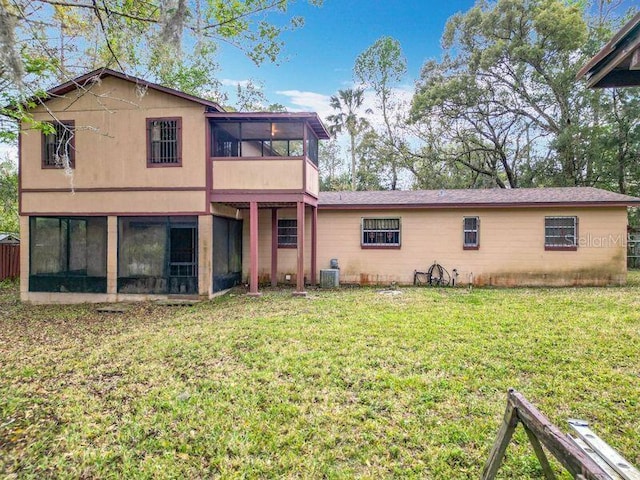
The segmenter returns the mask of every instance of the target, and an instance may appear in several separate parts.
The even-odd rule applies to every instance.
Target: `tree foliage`
[[[19,232],[18,202],[18,173],[14,163],[8,159],[0,160],[0,232]]]
[[[267,61],[276,62],[283,51],[283,33],[301,27],[305,21],[299,16],[289,16],[287,22],[269,17],[274,13],[285,14],[293,0],[238,0],[230,1],[208,0],[1,0],[0,8],[0,104],[18,103],[42,94],[44,89],[56,83],[62,83],[82,73],[104,66],[110,67],[197,95],[225,103],[216,78],[216,54],[221,43],[233,45],[257,64]],[[25,119],[26,111],[18,109],[0,112],[18,119]],[[323,0],[308,0],[309,4],[320,5]]]
[[[389,185],[390,189],[396,190],[398,182],[398,175],[401,164],[401,135],[399,127],[402,123],[402,116],[398,114],[398,110],[401,106],[398,100],[394,97],[392,88],[398,84],[407,73],[407,63],[398,40],[388,36],[384,36],[377,40],[356,58],[354,69],[355,77],[366,87],[372,89],[376,96],[378,108],[381,114],[383,123],[383,132],[374,137],[370,136],[371,140],[376,139],[376,143],[369,142],[369,149],[374,148],[378,163],[388,171]]]
[[[482,1],[466,13],[453,16],[447,24],[443,39],[446,52],[442,61],[428,61],[423,68],[413,101],[411,113],[414,124],[430,126],[436,118],[440,125],[440,148],[417,156],[417,163],[455,164],[487,178],[499,187],[596,185],[627,192],[632,176],[637,187],[637,163],[630,160],[638,157],[638,89],[600,92],[589,90],[574,78],[579,70],[612,33],[612,29],[602,17],[590,27],[586,11],[579,4],[553,0],[499,0],[493,3]],[[430,129],[426,127],[424,137],[427,141]]]
[[[330,99],[330,106],[337,112],[327,117],[327,121],[329,124],[329,132],[333,135],[343,132],[348,134],[350,143],[351,171],[351,189],[356,191],[357,183],[357,159],[358,137],[363,132],[370,126],[365,118],[359,115],[363,107],[364,95],[364,89],[360,88],[351,89],[339,90],[337,95],[333,95]]]

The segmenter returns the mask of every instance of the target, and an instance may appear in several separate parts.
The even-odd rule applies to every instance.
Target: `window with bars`
[[[479,249],[479,217],[463,217],[463,249]]]
[[[361,246],[364,248],[400,248],[400,218],[362,218],[362,235]]]
[[[578,219],[574,216],[566,217],[545,217],[545,250],[573,250],[577,249],[577,233]]]
[[[278,248],[290,248],[297,247],[297,219],[278,219]]]
[[[182,161],[181,154],[181,118],[153,118],[147,119],[147,166],[181,166]]]
[[[49,133],[43,134],[42,163],[42,168],[66,168],[66,159],[71,168],[75,168],[75,137],[74,133],[75,121],[60,121],[52,124],[53,131]]]

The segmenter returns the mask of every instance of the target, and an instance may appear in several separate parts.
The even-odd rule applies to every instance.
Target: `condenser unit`
[[[320,288],[335,288],[339,287],[339,275],[340,269],[320,269]]]

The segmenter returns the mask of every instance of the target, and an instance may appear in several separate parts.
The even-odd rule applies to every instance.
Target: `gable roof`
[[[218,103],[185,93],[178,90],[150,82],[140,78],[107,68],[100,68],[80,76],[53,88],[47,91],[45,97],[38,100],[43,103],[52,98],[63,95],[80,87],[88,87],[98,79],[109,77],[117,78],[161,92],[203,105],[212,111],[221,112],[226,111]]]
[[[630,196],[591,187],[562,187],[554,188],[480,189],[395,191],[363,191],[319,192],[318,208],[327,209],[432,208],[451,208],[484,207],[500,208],[515,207],[551,207],[574,206],[640,206],[640,198]]]
[[[618,31],[610,41],[578,72],[577,79],[585,77],[588,88],[618,87],[627,86],[640,86],[640,13],[638,13]]]

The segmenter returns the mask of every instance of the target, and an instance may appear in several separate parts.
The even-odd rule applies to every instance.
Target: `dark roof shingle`
[[[586,205],[599,205],[622,206],[640,205],[640,198],[634,197],[591,187],[563,187],[557,188],[479,189],[442,190],[390,191],[362,191],[320,192],[318,206],[324,209],[338,208],[403,207],[423,208],[428,207],[436,208],[473,206],[480,207],[497,207]]]

